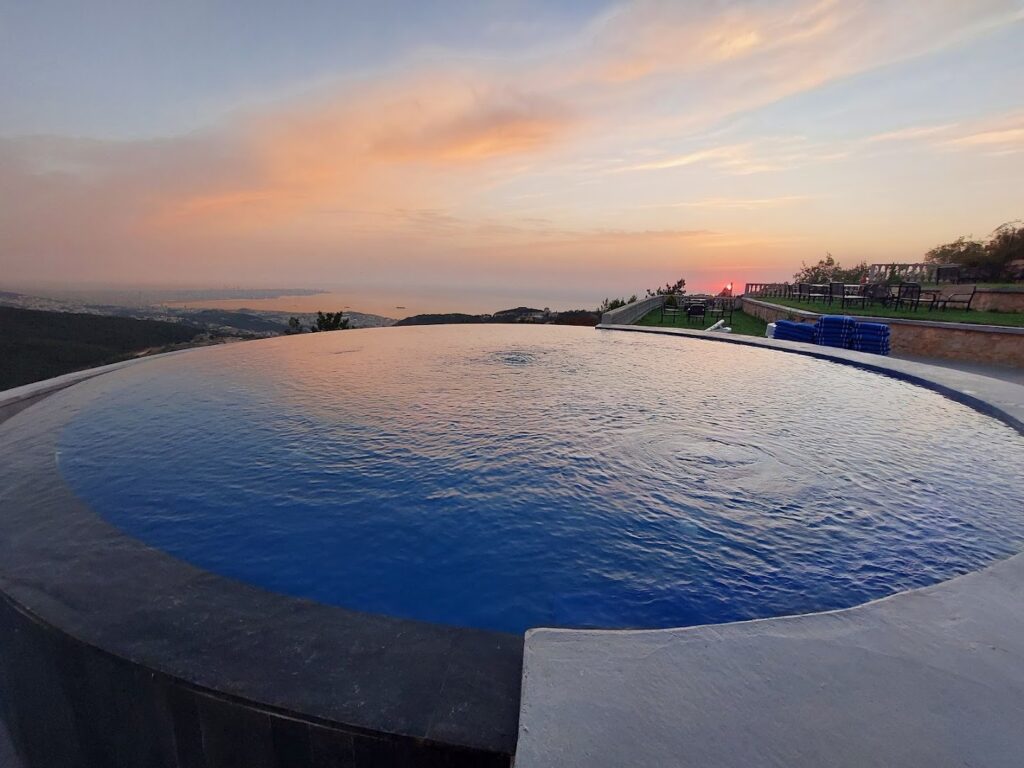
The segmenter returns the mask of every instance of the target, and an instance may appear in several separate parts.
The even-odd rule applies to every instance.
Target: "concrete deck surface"
[[[957,370],[968,373],[995,378],[1024,386],[1024,368],[988,365],[963,361],[918,357],[906,355],[895,355],[894,358],[910,362],[935,366]]]
[[[793,768],[896,766],[903,768],[1018,768],[1024,764],[1024,555],[1018,555],[979,572],[847,610],[713,626],[647,631],[592,631],[537,629],[527,634],[516,768],[571,768],[696,766],[716,768],[786,767]],[[1024,388],[1008,381],[952,369],[843,351],[823,355],[792,343],[734,338],[732,342],[793,351],[875,367],[950,393],[1024,431]],[[678,336],[709,336],[703,332],[680,330]],[[616,328],[611,329],[664,333],[664,329]],[[1024,467],[1020,477],[1007,479],[1024,485]]]
[[[865,768],[870,766],[1016,768],[1024,764],[1024,556],[1019,555],[988,570],[939,585],[845,611],[717,626],[644,632],[532,631],[527,637],[517,768],[627,766],[634,768],[676,766],[747,768],[751,766]]]

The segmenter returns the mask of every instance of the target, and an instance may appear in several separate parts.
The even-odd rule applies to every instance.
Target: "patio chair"
[[[706,305],[702,302],[698,303],[691,303],[686,309],[686,315],[688,324],[697,321],[704,322],[706,317]]]
[[[866,308],[866,303],[868,298],[867,291],[867,285],[859,285],[857,286],[844,286],[844,291],[841,303],[841,307],[845,308],[848,303],[855,304],[859,301],[861,308]]]
[[[809,301],[810,286],[806,283],[798,283],[793,286],[793,298],[802,301]]]
[[[970,311],[970,307],[978,287],[974,286],[970,292],[964,292],[952,294],[946,297],[936,299],[933,305],[934,308],[943,311],[951,307],[962,309],[965,311]]]
[[[840,301],[842,303],[846,288],[844,283],[840,282],[829,282],[828,298],[828,302],[830,305],[835,301]]]
[[[916,311],[919,307],[921,299],[921,287],[919,283],[900,283],[898,287],[894,307],[897,310],[906,307]]]
[[[727,297],[717,297],[708,304],[706,312],[707,319],[710,323],[719,320],[724,320],[727,324],[731,324],[732,319],[734,299]]]
[[[829,305],[839,300],[841,307],[845,307],[847,302],[854,302],[861,301],[863,307],[864,298],[861,286],[850,286],[841,282],[831,282],[829,285]]]
[[[727,325],[731,325],[732,324],[735,301],[732,297],[724,297],[719,299],[719,303],[721,310],[721,319],[725,320]]]
[[[661,308],[661,322],[664,323],[667,316],[674,326],[675,318],[685,313],[679,305],[675,296],[668,296],[663,302]]]
[[[862,292],[865,299],[865,303],[869,300],[872,304],[879,302],[886,307],[894,300],[889,286],[885,283],[869,283],[863,287]]]

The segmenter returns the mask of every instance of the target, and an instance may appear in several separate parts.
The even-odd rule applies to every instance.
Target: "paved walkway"
[[[893,355],[894,358],[913,362],[936,366],[999,379],[1013,383],[1024,385],[1024,368],[988,365],[967,362],[933,358],[927,358],[903,355]]]
[[[862,768],[881,766],[896,768],[1019,768],[1024,750],[1024,554],[984,571],[845,611],[677,630],[601,632],[534,629],[527,637],[517,768],[750,768],[755,765],[782,768]]]

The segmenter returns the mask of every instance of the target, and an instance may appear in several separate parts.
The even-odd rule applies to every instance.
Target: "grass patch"
[[[806,302],[783,298],[767,298],[762,300],[769,303],[821,314],[839,314],[855,316],[868,316],[884,318],[924,320],[938,322],[950,322],[1018,327],[1024,327],[1024,312],[965,311],[952,309],[944,311],[929,311],[923,306],[916,311],[908,309],[895,310],[878,305],[870,306],[866,309],[850,306],[843,308],[825,303]]]
[[[767,322],[737,310],[733,314],[730,325],[733,334],[764,337]],[[658,308],[650,312],[638,321],[636,325],[655,327],[667,327],[688,328],[694,330],[703,330],[713,323],[699,324],[687,323],[684,317],[667,318],[663,323],[661,316],[661,310]]]

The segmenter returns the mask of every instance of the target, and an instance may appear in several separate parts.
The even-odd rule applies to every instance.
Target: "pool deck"
[[[536,629],[527,634],[516,768],[631,766],[712,766],[716,768],[854,766],[986,766],[1021,766],[1024,745],[1024,553],[978,572],[847,610],[713,626],[647,631],[595,631]],[[793,343],[676,329],[604,326],[607,330],[664,333],[790,351],[862,366],[936,389],[998,418],[1024,432],[1024,387],[1011,382],[937,366]]]

